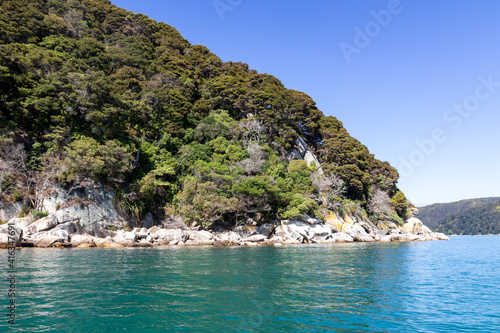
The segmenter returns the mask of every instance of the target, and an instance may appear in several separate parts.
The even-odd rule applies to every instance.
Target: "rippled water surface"
[[[192,247],[85,249],[17,249],[17,323],[14,329],[7,324],[7,282],[2,279],[3,295],[1,331],[48,332],[342,332],[368,331],[385,332],[405,331],[418,332],[500,332],[500,237],[464,237],[453,237],[452,242],[370,243],[268,247]],[[7,252],[0,251],[1,264],[7,269]]]

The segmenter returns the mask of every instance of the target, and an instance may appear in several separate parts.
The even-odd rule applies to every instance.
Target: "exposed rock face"
[[[257,233],[257,229],[253,226],[247,225],[243,226],[239,226],[235,228],[234,229],[233,231],[238,234],[243,238],[246,238],[256,233]]]
[[[203,230],[201,231],[192,231],[188,233],[189,237],[185,242],[186,245],[212,245],[214,241],[214,236],[211,232]]]
[[[27,231],[27,227],[34,222],[34,221],[32,217],[26,217],[22,218],[11,218],[13,219],[9,220],[9,223],[14,223],[17,227],[21,228],[25,232]]]
[[[240,235],[234,232],[230,231],[226,232],[224,232],[217,235],[217,240],[214,245],[225,245],[229,246],[234,245],[239,245],[243,243],[243,241]]]
[[[23,208],[23,203],[21,202],[8,203],[6,202],[0,202],[0,221],[8,221],[14,218],[20,214]]]
[[[343,232],[339,232],[333,235],[333,240],[336,242],[348,242],[346,243],[354,242],[354,238],[347,234]]]
[[[34,234],[45,231],[47,231],[55,227],[58,223],[58,222],[57,218],[53,215],[49,215],[49,216],[42,218],[31,224],[27,228],[29,233]]]
[[[178,229],[161,229],[157,230],[152,234],[154,239],[158,241],[160,245],[168,245],[170,244],[175,245],[179,243],[179,242],[183,242],[183,241],[188,238],[185,238],[182,230]]]
[[[244,242],[253,242],[258,243],[263,242],[265,241],[267,237],[261,234],[255,234],[257,235],[253,235],[245,239],[244,238]]]
[[[23,230],[11,222],[11,223],[0,225],[0,248],[7,248],[11,247],[13,240],[13,245],[17,247],[21,246],[22,241],[23,237]],[[12,232],[14,233],[12,236]]]
[[[146,228],[149,228],[155,225],[153,218],[151,213],[149,213],[145,216],[147,217],[142,221],[141,225]]]
[[[49,213],[55,216],[59,224],[70,222],[75,222],[73,226],[79,228],[77,232],[86,233],[99,237],[106,237],[109,233],[109,228],[121,228],[124,222],[114,204],[114,192],[106,190],[102,185],[96,185],[93,187],[75,189],[68,191],[57,185],[54,185],[46,191],[51,194],[42,201],[43,209]]]
[[[258,229],[258,233],[265,236],[266,237],[268,237],[272,232],[275,228],[275,225],[270,223],[263,223]]]
[[[92,236],[88,235],[75,235],[71,237],[71,243],[73,247],[94,247],[97,245],[96,244]]]

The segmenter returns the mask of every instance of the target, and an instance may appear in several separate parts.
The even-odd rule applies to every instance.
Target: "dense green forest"
[[[32,209],[37,209],[48,183],[57,182],[67,187],[90,186],[97,181],[116,191],[116,202],[123,212],[139,220],[150,211],[155,218],[178,214],[188,223],[209,227],[215,223],[234,224],[251,218],[258,222],[276,218],[289,218],[306,213],[311,216],[324,217],[334,210],[374,219],[389,218],[400,223],[406,216],[409,203],[397,186],[398,172],[387,163],[375,159],[365,146],[349,134],[338,119],[323,114],[307,94],[285,88],[276,77],[258,72],[239,62],[223,62],[204,46],[190,44],[171,26],[116,7],[106,0],[2,0],[0,11],[0,201],[23,201]],[[315,166],[290,157],[300,135],[320,161],[323,174]]]
[[[482,198],[478,199],[463,200],[456,202],[440,204],[435,204],[419,208],[419,212],[418,217],[430,228],[434,231],[441,232],[450,235],[500,235],[500,198]]]

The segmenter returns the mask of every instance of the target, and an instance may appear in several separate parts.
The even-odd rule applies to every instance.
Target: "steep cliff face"
[[[115,193],[111,190],[107,190],[101,185],[97,185],[90,187],[75,189],[68,191],[55,184],[46,190],[51,195],[43,199],[42,204],[43,210],[56,218],[58,228],[75,228],[80,233],[87,233],[94,236],[102,237],[107,235],[110,230],[122,228],[125,222],[120,215],[115,204]]]

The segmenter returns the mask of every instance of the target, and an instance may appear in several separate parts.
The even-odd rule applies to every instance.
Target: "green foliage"
[[[309,95],[286,88],[277,78],[251,70],[246,63],[224,62],[204,46],[192,45],[170,26],[116,7],[106,0],[4,0],[0,9],[0,86],[9,88],[0,92],[0,130],[15,132],[16,144],[21,142],[28,152],[23,175],[12,172],[1,174],[0,190],[13,188],[22,179],[47,177],[62,182],[75,183],[87,180],[99,181],[113,188],[117,194],[117,203],[123,211],[138,218],[151,211],[161,214],[165,206],[178,205],[177,212],[187,220],[208,226],[216,222],[239,219],[262,213],[269,217],[318,213],[318,201],[336,208],[344,197],[362,214],[376,187],[392,198],[392,204],[400,216],[406,215],[406,199],[396,186],[399,173],[387,163],[376,160],[366,147],[351,136],[336,118],[324,116]],[[341,178],[335,190],[324,184],[312,187],[316,167],[299,160],[286,162],[299,136],[305,140],[310,150],[316,154],[327,177],[335,175]],[[17,193],[30,193],[24,188]],[[343,201],[349,211],[351,204]]]
[[[130,216],[134,217],[138,220],[142,218],[145,214],[145,203],[141,200],[138,197],[135,193],[125,193],[119,188],[115,193],[115,197],[114,199],[115,203],[122,212]]]
[[[37,211],[31,211],[31,215],[38,219],[44,218],[44,217],[48,216],[48,213],[47,212]]]
[[[289,219],[306,214],[313,216],[317,215],[319,206],[318,206],[317,202],[309,198],[304,197],[301,193],[297,193],[293,195],[292,199],[289,204],[285,209],[284,213],[281,215],[283,219]]]
[[[292,173],[297,172],[310,173],[310,170],[308,166],[306,161],[302,160],[292,160],[289,164],[288,168],[288,172]]]
[[[20,195],[18,191],[13,191],[13,198],[15,202],[21,201],[22,199],[21,193]]]
[[[109,180],[120,180],[126,172],[130,171],[131,155],[123,148],[113,141],[108,141],[103,145],[99,144],[94,138],[83,137],[70,143],[65,149],[65,154],[66,158],[61,162],[61,169],[64,170],[59,176],[61,180],[69,182],[81,177],[86,178],[102,179],[106,178]]]
[[[391,198],[391,202],[393,207],[396,212],[400,217],[405,218],[407,217],[408,201],[404,194],[400,191],[397,191],[395,195]]]
[[[216,221],[221,220],[225,214],[234,210],[236,202],[236,198],[230,198],[223,196],[214,183],[210,182],[201,183],[193,177],[189,177],[185,182],[182,190],[178,195],[178,200],[181,205],[180,213],[184,216],[189,223],[198,223],[206,228]]]
[[[28,206],[24,206],[18,216],[20,218],[26,217],[30,212],[31,210],[32,209]]]
[[[390,214],[389,218],[400,226],[403,226],[405,222],[404,222],[403,218],[401,218],[398,214],[394,212],[395,213]]]

